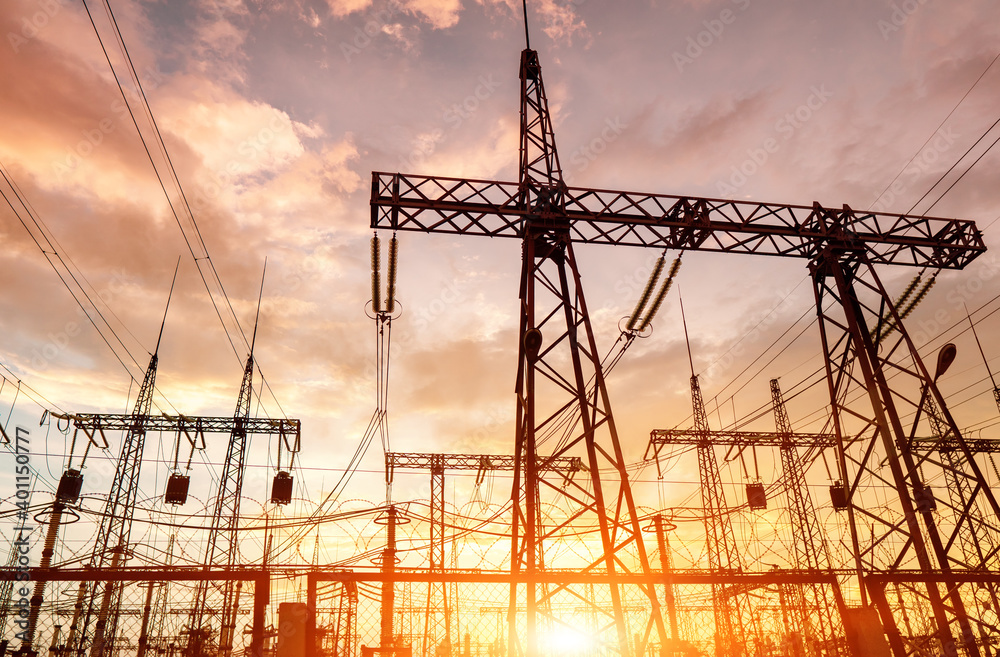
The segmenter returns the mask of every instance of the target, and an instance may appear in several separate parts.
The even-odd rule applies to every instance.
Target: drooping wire
[[[132,360],[135,365],[141,368],[139,362],[135,359],[81,284],[77,277],[64,260],[61,251],[49,238],[36,216],[29,208],[26,201],[19,193],[5,166],[0,161],[0,174],[12,191],[14,196],[25,213],[41,234],[42,241],[30,227],[5,190],[0,189],[0,193],[12,211],[44,256],[63,284],[73,297],[77,304],[121,365],[134,381],[134,376],[122,357],[101,328],[76,291],[67,276],[93,308],[97,315]],[[65,271],[56,265],[57,261]]]
[[[955,187],[972,169],[977,164],[981,161],[1000,140],[999,136],[957,177],[938,197],[927,209],[925,212],[929,212],[941,201],[943,197]],[[945,177],[949,173],[962,161],[969,152],[998,124],[1000,124],[1000,117],[960,158],[957,162],[944,173],[941,178],[932,188],[936,187]],[[927,193],[916,202],[918,203],[925,198]]]
[[[871,209],[893,185],[933,138],[979,83],[1000,56],[999,52],[978,78],[935,129],[923,144],[918,148],[914,154],[904,165],[896,175],[868,207]]]
[[[193,259],[236,358],[242,366],[242,359],[235,345],[231,332],[201,263],[207,262],[210,275],[224,301],[236,332],[247,347],[249,342],[213,262],[187,197],[149,105],[144,91],[108,0],[103,0],[103,5],[112,27],[116,42],[124,58],[132,84],[135,86],[142,110],[151,127],[156,147],[165,162],[170,182],[180,197],[182,207],[179,211],[155,162],[143,132],[139,127],[135,114],[125,92],[86,0],[84,0],[85,8],[102,50],[147,156],[170,208],[172,214]],[[282,415],[286,414],[258,365],[263,387],[267,389]],[[194,238],[202,255],[196,253],[192,241],[181,220],[182,213],[194,229]]]
[[[382,288],[373,286],[373,318],[376,324],[376,405],[360,440],[338,480],[310,517],[318,518],[324,510],[335,504],[349,484],[377,434],[384,452],[391,451],[388,421],[388,384],[390,369],[390,354],[392,315],[386,310],[379,311],[374,302],[376,293],[380,293]],[[390,243],[390,277],[388,282],[392,287],[392,293],[387,295],[387,300],[391,298],[395,307],[395,276],[398,266],[398,243],[394,234]],[[298,532],[291,532],[275,549],[275,554],[302,539],[308,528]],[[371,249],[371,257],[373,269],[373,284],[375,271],[380,267],[380,257],[377,250],[378,241],[377,235],[372,238]],[[386,503],[391,501],[391,479],[386,480]]]

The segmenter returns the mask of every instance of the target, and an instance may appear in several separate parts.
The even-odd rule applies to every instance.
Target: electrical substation
[[[514,379],[507,453],[408,452],[402,439],[384,452],[385,500],[361,503],[349,492],[303,500],[301,464],[317,447],[291,401],[270,416],[255,409],[257,334],[248,331],[242,381],[232,381],[236,411],[221,418],[153,408],[161,341],[171,332],[170,295],[164,295],[159,338],[127,413],[46,411],[41,422],[68,437],[65,465],[56,490],[34,488],[28,501],[12,495],[0,510],[15,527],[0,592],[4,655],[67,657],[359,657],[709,656],[716,657],[994,657],[1000,649],[1000,474],[995,463],[1000,441],[962,431],[937,383],[956,357],[953,343],[924,354],[907,331],[906,318],[930,293],[939,271],[962,270],[987,249],[973,221],[832,207],[764,203],[570,186],[565,182],[538,51],[525,47],[517,65],[520,89],[518,179],[507,181],[376,171],[370,178],[371,298],[366,310],[377,337],[375,409],[361,445],[386,432],[392,327],[400,319],[396,280],[404,277],[407,250],[446,236],[517,241],[522,256],[507,265],[519,273]],[[768,378],[770,403],[754,411],[774,428],[714,427],[686,338],[691,415],[675,428],[649,426],[645,452],[635,454],[621,437],[607,378],[658,320],[683,281],[687,252],[796,259],[811,285],[822,369],[807,378],[827,399],[822,432],[797,432],[794,399],[805,384]],[[657,260],[611,350],[600,342],[585,291],[580,248],[625,249]],[[697,473],[697,492],[685,507],[656,506],[633,486],[639,464],[660,479],[681,466]],[[227,445],[208,496],[193,467],[208,447]],[[273,456],[274,467],[248,484],[251,439]],[[426,500],[396,499],[394,485],[403,477],[428,483]],[[476,498],[464,505],[453,502],[452,478],[474,480]],[[143,498],[138,482],[157,470],[155,498]],[[908,287],[888,284],[886,272],[913,271]],[[166,458],[151,457],[152,438],[169,447]],[[23,568],[20,544],[39,556]],[[9,429],[2,437],[13,453],[18,437]],[[94,463],[100,453],[113,455],[107,467]],[[100,486],[101,495],[81,494],[84,486]],[[510,487],[483,494],[496,480]],[[678,322],[687,338],[690,313]]]

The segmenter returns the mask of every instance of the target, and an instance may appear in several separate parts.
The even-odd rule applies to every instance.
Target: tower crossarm
[[[910,446],[913,450],[921,452],[930,451],[945,452],[949,451],[960,452],[962,448],[961,442],[952,436],[947,437],[915,438]],[[970,452],[994,454],[1000,453],[1000,439],[986,438],[964,438],[964,441]]]
[[[519,194],[519,183],[378,172],[373,172],[371,203],[373,228],[514,238],[524,238],[527,221],[567,225],[571,242],[813,258],[826,248],[865,252],[872,263],[955,269],[961,269],[986,249],[981,233],[973,221],[853,210],[845,205],[839,208],[739,201],[571,187],[565,188],[562,208],[542,212],[561,216],[538,216],[538,209],[526,207]]]
[[[387,470],[406,469],[429,470],[433,467],[442,467],[449,470],[498,471],[514,471],[515,457],[511,455],[421,453],[386,452],[385,461]],[[554,471],[564,473],[575,473],[585,469],[580,457],[538,457],[538,467],[539,471]]]
[[[744,447],[754,446],[789,447],[817,447],[821,448],[834,447],[836,443],[836,435],[821,433],[797,433],[787,434],[776,432],[754,431],[712,431],[708,433],[694,429],[676,429],[672,430],[652,430],[649,443],[655,448],[668,445],[699,445],[707,440],[709,444]]]
[[[695,429],[682,429],[664,430],[656,429],[650,433],[650,445],[655,448],[670,445],[697,445],[707,439],[710,444],[743,447],[755,446],[766,447],[809,447],[830,448],[836,445],[835,434],[815,433],[801,433],[783,434],[779,432],[753,431],[712,431],[707,435]],[[915,438],[910,445],[911,449],[921,452],[936,451],[959,450],[960,446],[957,440],[937,438]],[[1000,453],[1000,439],[985,438],[977,439],[966,438],[965,442],[973,453]]]
[[[198,433],[232,433],[238,421],[245,424],[246,434],[300,436],[301,422],[297,419],[245,418],[223,417],[199,417],[179,415],[147,415],[143,425],[147,432],[161,431],[166,432],[186,431]],[[57,415],[59,417],[72,420],[77,428],[89,433],[97,432],[130,430],[135,416],[128,414],[96,414],[82,413],[78,414]]]

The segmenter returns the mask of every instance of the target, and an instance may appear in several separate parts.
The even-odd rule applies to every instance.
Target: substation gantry
[[[284,443],[297,446],[300,442],[300,421],[296,419],[251,418],[239,412],[249,404],[249,377],[245,375],[237,413],[234,417],[211,417],[156,415],[150,413],[158,357],[153,354],[132,414],[103,414],[81,413],[57,416],[71,421],[74,428],[82,431],[93,444],[108,444],[106,432],[125,431],[122,447],[89,564],[92,569],[127,570],[124,565],[130,554],[129,538],[138,490],[139,475],[146,432],[165,432],[188,436],[193,444],[197,435],[203,443],[205,434],[222,433],[231,435],[228,464],[235,459],[234,450],[242,454],[245,448],[238,439],[253,435],[277,436]],[[67,647],[83,655],[87,635],[93,637],[89,654],[93,657],[103,657],[115,638],[123,584],[115,580],[82,582],[67,639]],[[233,566],[236,542],[235,532],[219,532],[221,521],[234,524],[238,522],[238,516],[222,516],[217,504],[213,535],[225,534],[226,558],[219,563],[205,563],[206,571]],[[76,504],[82,481],[79,471],[75,471],[75,497],[57,499],[57,505]],[[241,585],[237,578],[223,581],[224,592],[233,597]],[[231,613],[223,614],[222,630],[235,623],[235,606]],[[54,511],[50,520],[49,533],[58,530],[59,517]],[[221,483],[237,481],[235,472],[230,468]],[[218,505],[239,496],[238,485]],[[208,586],[207,581],[201,581],[199,590]],[[252,369],[252,357],[248,359],[247,370]]]
[[[488,473],[498,471],[514,471],[518,461],[513,455],[421,453],[385,452],[385,473],[387,486],[392,484],[396,470],[417,470],[430,472],[430,526],[429,546],[430,550],[429,567],[432,572],[442,573],[445,568],[445,471],[476,471],[476,485],[480,484]],[[444,581],[428,585],[425,616],[426,621],[423,639],[425,643],[430,636],[443,633],[450,644],[452,635],[446,585]],[[537,471],[558,473],[562,477],[563,485],[568,485],[575,475],[585,469],[579,457],[538,458]],[[384,623],[392,624],[393,610],[383,602],[382,617]],[[423,645],[421,654],[429,654],[427,645]],[[390,517],[389,527],[394,528],[395,517]],[[383,638],[383,647],[388,647]]]
[[[558,533],[560,526],[538,531],[537,489],[561,498],[578,510],[571,518],[592,520],[601,538],[602,556],[582,567],[583,573],[651,572],[580,278],[575,244],[598,244],[804,258],[808,263],[815,297],[840,470],[844,475],[853,553],[858,574],[887,571],[915,559],[909,590],[932,606],[938,644],[976,656],[982,653],[971,626],[987,623],[982,614],[965,608],[966,578],[953,572],[967,564],[957,539],[966,523],[961,511],[942,528],[929,510],[920,510],[913,500],[923,499],[924,481],[900,418],[914,404],[908,389],[924,387],[940,409],[947,432],[939,439],[954,441],[965,467],[954,475],[968,483],[969,505],[983,506],[992,523],[1000,514],[1000,506],[960,432],[874,267],[884,265],[960,270],[986,249],[973,221],[857,211],[845,205],[840,208],[752,202],[572,187],[563,180],[537,52],[527,47],[521,54],[519,179],[515,183],[373,171],[370,226],[377,229],[518,239],[522,242],[511,570],[526,575],[525,583],[511,583],[509,646],[527,657],[538,655],[538,622],[559,623],[545,603],[554,596],[575,591],[571,582],[543,590],[533,577],[542,572],[542,536]],[[654,587],[639,584],[650,608],[644,632],[634,644],[626,626],[620,585],[610,583],[606,626],[622,655],[641,654],[649,641],[668,639]],[[589,475],[587,487],[577,482],[562,490],[537,471],[539,443],[564,427],[568,415],[571,419],[549,456],[581,454]],[[897,494],[893,517],[866,509],[857,487],[867,481],[885,481]],[[903,639],[889,608],[878,609],[895,657],[905,657],[921,648]],[[873,545],[862,546],[857,522],[861,516],[877,524]],[[523,632],[518,633],[515,615],[520,603],[526,611]],[[973,568],[986,568],[997,555],[991,554]]]
[[[30,602],[29,627],[19,651],[27,655],[34,654],[34,640],[46,582],[65,570],[51,563],[62,517],[68,512],[78,516],[72,508],[79,504],[86,460],[91,448],[108,449],[107,432],[124,432],[122,444],[87,566],[92,572],[112,573],[116,576],[81,578],[64,647],[74,654],[101,657],[115,654],[122,597],[123,582],[153,580],[129,579],[125,562],[133,556],[130,538],[139,488],[140,473],[147,432],[168,432],[176,435],[178,454],[182,435],[189,441],[192,451],[205,444],[206,433],[228,433],[231,438],[210,529],[204,572],[232,571],[237,565],[239,508],[247,440],[253,434],[279,437],[279,471],[274,481],[271,501],[280,504],[290,501],[292,479],[289,473],[280,471],[281,445],[293,455],[299,450],[301,434],[299,419],[249,418],[252,376],[254,366],[252,341],[234,417],[194,417],[182,415],[151,414],[159,354],[173,283],[157,339],[131,414],[98,414],[92,413],[50,414],[74,431],[69,464],[61,478],[49,516],[39,572]],[[220,637],[223,656],[231,652],[238,596],[243,579],[223,576]],[[189,478],[175,471],[168,479],[164,502],[176,505],[186,502]],[[188,628],[202,629],[210,577],[197,578],[199,593]],[[78,468],[71,467],[79,431],[88,439]],[[188,653],[198,656],[202,651],[197,638],[205,635],[196,630],[188,644]],[[139,644],[140,656],[147,646],[149,619],[144,617]],[[147,607],[151,607],[153,584],[147,584]],[[255,593],[256,600],[265,599]]]
[[[695,446],[698,455],[700,485],[710,568],[718,572],[738,573],[745,571],[733,529],[714,446],[726,447],[740,453],[747,448],[774,447],[779,448],[782,471],[782,488],[787,493],[789,521],[794,542],[791,561],[796,570],[808,572],[829,572],[832,567],[828,547],[805,481],[805,464],[799,449],[816,450],[836,447],[836,436],[832,434],[793,432],[777,379],[771,379],[770,386],[776,431],[710,430],[697,377],[691,377],[694,429],[652,430],[646,456],[655,460],[659,472],[659,456],[665,446]],[[791,608],[792,614],[786,613],[794,655],[814,654],[841,655],[846,653],[842,624],[837,623],[839,588],[812,582],[778,585],[784,608]],[[716,655],[740,654],[741,648],[753,646],[753,654],[762,654],[760,622],[746,595],[749,591],[744,587],[736,588],[731,584],[716,584],[711,587],[716,628]],[[766,492],[761,482],[747,484],[747,504],[752,509],[766,508]]]

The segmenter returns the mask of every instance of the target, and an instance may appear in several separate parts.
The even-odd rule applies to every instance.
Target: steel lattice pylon
[[[507,182],[372,172],[372,228],[511,238],[522,240],[521,302],[517,404],[512,571],[531,577],[542,570],[544,541],[564,527],[538,527],[537,494],[561,497],[576,506],[569,522],[589,516],[600,532],[603,556],[582,566],[588,572],[650,571],[582,290],[573,244],[587,243],[807,258],[813,275],[842,474],[847,479],[852,543],[859,579],[897,567],[910,554],[918,558],[916,581],[933,605],[941,643],[948,646],[957,623],[966,648],[977,654],[957,579],[947,579],[956,540],[941,540],[930,511],[914,509],[906,486],[923,496],[912,448],[905,440],[885,368],[903,371],[928,386],[939,405],[943,403],[881,284],[865,285],[878,301],[863,311],[854,295],[859,267],[874,278],[873,264],[960,269],[986,250],[974,222],[937,218],[805,206],[568,187],[563,182],[536,53],[528,48],[521,55],[521,133],[519,181]],[[883,523],[883,536],[898,539],[894,557],[881,564],[858,539],[857,515],[882,523],[878,510],[864,510],[853,491],[868,478],[899,490],[899,520]],[[532,583],[512,586],[509,622],[512,649],[535,655],[538,622],[559,623],[545,605],[571,585],[556,585],[547,591]],[[539,445],[552,436],[556,446],[545,449],[555,456],[577,449],[586,454],[590,489],[575,482],[560,491],[536,470]],[[995,517],[1000,509],[950,415],[947,441],[963,451],[972,496]],[[606,626],[622,655],[632,655],[619,587],[610,586]],[[894,322],[900,337],[876,350],[866,327],[872,316]],[[667,638],[654,590],[642,588],[652,610],[640,641]],[[896,657],[908,654],[889,608],[879,603]],[[876,438],[893,473],[885,477],[869,459]],[[868,391],[871,410],[857,410],[858,400],[846,397],[852,385]],[[527,614],[523,642],[516,626],[521,589]],[[859,419],[863,427],[845,427],[846,417]],[[602,468],[618,477],[598,476]],[[950,584],[942,595],[938,581]]]
[[[663,447],[671,445],[695,445],[698,456],[702,499],[706,514],[706,532],[710,563],[715,572],[737,574],[743,568],[734,536],[717,461],[714,446],[727,446],[741,451],[749,447],[767,446],[779,448],[784,488],[789,498],[788,513],[794,539],[792,549],[793,562],[799,571],[831,572],[828,550],[805,483],[803,458],[798,455],[798,447],[812,450],[834,447],[837,438],[832,434],[793,433],[776,379],[770,382],[777,432],[711,430],[708,424],[699,383],[692,378],[693,429],[655,430],[651,432],[648,456],[658,457]],[[808,654],[844,654],[843,632],[836,625],[838,587],[810,583],[781,585],[780,595],[792,612],[784,622],[787,627],[801,633],[816,651]],[[721,654],[741,650],[743,646],[759,646],[760,623],[740,587],[716,585],[713,592],[717,627],[717,651]]]
[[[743,570],[730,516],[731,510],[727,504],[714,449],[714,444],[697,375],[690,378],[694,430],[698,435],[697,450],[702,505],[704,510],[709,566],[713,571],[723,573],[737,573]],[[756,630],[757,622],[745,596],[738,585],[717,585],[711,587],[716,630],[715,649],[717,657],[738,657],[750,648],[751,654],[760,655],[759,634]]]
[[[780,449],[783,483],[789,499],[789,519],[792,528],[794,563],[799,570],[829,571],[832,567],[828,546],[807,486],[805,475],[805,461],[798,453],[791,424],[777,379],[772,379],[770,383],[776,430],[782,441]],[[795,596],[797,616],[796,621],[806,645],[812,644],[810,654],[843,655],[843,644],[835,639],[837,623],[836,601],[830,588],[814,584],[788,586]]]
[[[155,352],[151,357],[135,403],[130,425],[125,435],[115,473],[101,520],[91,559],[91,567],[116,569],[121,568],[127,554],[135,503],[137,496],[140,467],[147,429],[146,424],[151,408],[158,358]],[[93,632],[93,642],[91,648],[91,657],[103,657],[115,638],[122,586],[120,582],[95,582],[91,592],[91,600],[84,623],[86,629],[95,603],[100,600]]]
[[[567,529],[577,518],[595,523],[600,535],[601,555],[595,561],[578,565],[582,571],[620,572],[635,569],[648,574],[650,570],[622,452],[569,233],[570,222],[566,214],[565,191],[537,54],[528,48],[521,55],[521,120],[520,175],[517,205],[527,213],[522,244],[521,305],[516,424],[511,572],[532,575],[544,568],[544,540]],[[589,596],[565,584],[551,587],[530,583],[511,586],[508,645],[532,657],[539,652],[538,631],[564,623],[551,608],[552,600],[566,592],[587,602]],[[545,480],[538,472],[539,444],[550,437],[558,442],[550,454],[555,458],[583,453],[589,476],[589,489],[575,480],[562,489]],[[625,621],[620,586],[609,585],[610,610],[595,604],[595,611],[607,619],[601,628],[613,634],[619,654],[632,655],[632,638]],[[543,494],[568,501],[574,507],[565,523],[551,527],[541,526],[538,504]],[[652,609],[636,650],[640,655],[653,629],[660,644],[667,637],[654,586],[645,586],[643,591]],[[516,618],[521,591],[527,613],[524,640],[518,636]],[[616,472],[617,480],[604,473]]]
[[[859,249],[827,248],[811,265],[835,431],[838,437],[839,470],[846,483],[847,507],[857,569],[860,574],[892,571],[910,564],[928,576],[907,589],[907,595],[926,600],[932,609],[936,640],[941,650],[980,655],[973,628],[985,624],[969,612],[962,585],[947,577],[957,568],[963,569],[959,538],[969,510],[962,510],[952,531],[938,521],[922,469],[932,466],[936,451],[925,440],[919,455],[913,445],[917,424],[907,433],[900,416],[921,406],[918,400],[924,388],[939,405],[944,403],[934,379],[929,374],[867,255]],[[950,471],[969,483],[967,504],[984,503],[994,518],[1000,516],[1000,508],[972,452],[945,408],[946,435],[937,439],[940,444],[959,451],[967,469]],[[892,651],[899,657],[924,649],[920,641],[910,641],[899,632],[884,595],[875,596]],[[864,508],[857,492],[860,486],[883,485],[896,492],[892,506],[878,510]],[[872,537],[865,546],[858,526],[863,522]],[[875,336],[886,335],[891,329],[893,338],[880,343]],[[932,581],[930,574],[943,575],[943,581]]]
[[[246,362],[235,412],[226,456],[221,475],[210,528],[208,533],[204,564],[207,569],[214,567],[232,567],[238,564],[240,504],[248,439],[247,424],[250,408],[254,362],[252,350]],[[239,583],[230,580],[222,583],[222,594],[219,603],[220,617],[218,651],[220,657],[228,657],[232,652],[238,602]],[[204,651],[206,611],[210,604],[210,591],[213,587],[212,582],[202,581],[199,585],[188,628],[189,632],[186,654],[190,657],[200,657]]]

